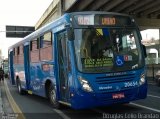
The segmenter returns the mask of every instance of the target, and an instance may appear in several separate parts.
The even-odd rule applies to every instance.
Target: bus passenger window
[[[31,50],[30,54],[31,62],[38,62],[39,60],[39,49],[36,48],[38,48],[37,43],[38,45],[37,41],[38,43],[37,39],[37,38],[33,40],[30,42],[30,52]]]
[[[22,55],[23,53],[23,45],[21,45],[19,49],[19,54]]]
[[[37,50],[37,39],[34,39],[32,42],[32,48],[33,52],[35,50]]]
[[[40,59],[41,61],[45,60],[49,61],[53,59],[53,55],[52,52],[53,54],[52,41],[52,33],[51,32],[47,32],[49,33],[45,33],[42,37],[41,35],[39,42],[40,46]]]
[[[47,47],[52,45],[52,36],[51,32],[47,32],[49,33],[43,34],[45,35],[40,37],[41,41],[41,42],[40,45],[41,43],[41,48]]]

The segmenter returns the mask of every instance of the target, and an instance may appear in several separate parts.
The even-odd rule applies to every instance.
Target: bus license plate
[[[120,99],[125,98],[125,97],[124,93],[119,93],[115,94],[112,94],[112,98],[115,99]]]

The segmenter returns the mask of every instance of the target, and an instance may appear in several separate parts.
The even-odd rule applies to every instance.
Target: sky
[[[0,0],[0,49],[2,50],[2,54],[6,59],[8,56],[8,47],[12,45],[21,40],[21,38],[6,38],[5,35],[6,33],[1,31],[5,31],[5,26],[8,25],[28,26],[35,26],[35,25],[38,21],[42,15],[51,3],[54,0]],[[142,31],[142,39],[151,38],[159,39],[159,31],[157,30],[145,30],[147,31]]]
[[[4,31],[5,31],[5,26],[8,25],[28,26],[35,26],[35,25],[38,21],[42,15],[49,6],[53,0],[0,0],[0,49],[2,50],[2,54],[5,58],[8,57],[8,47],[21,40],[21,38],[6,38],[5,36],[5,32],[1,32]]]

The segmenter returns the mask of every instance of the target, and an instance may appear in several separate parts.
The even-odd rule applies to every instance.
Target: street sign
[[[34,31],[35,31],[35,28],[30,26],[8,26],[7,24],[6,29],[6,37],[15,37],[22,38],[28,35]]]

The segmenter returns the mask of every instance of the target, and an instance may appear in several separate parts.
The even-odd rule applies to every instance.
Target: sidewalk
[[[14,100],[10,92],[10,89],[8,87],[9,79],[5,78],[7,79],[3,80],[5,81],[0,83],[1,85],[1,97],[3,106],[2,111],[3,111],[2,116],[3,117],[5,118],[3,119],[25,119],[24,115],[23,114],[18,106]],[[3,86],[2,84],[3,82]]]
[[[3,112],[3,108],[2,95],[2,86],[1,85],[3,84],[0,84],[0,114],[4,113]],[[0,82],[0,83],[4,83],[2,82]]]
[[[7,114],[9,114],[13,113],[13,111],[8,99],[8,98],[6,94],[6,85],[5,84],[8,79],[5,78],[4,81],[0,81],[0,115],[1,113],[3,117],[4,116]]]

